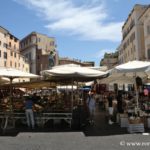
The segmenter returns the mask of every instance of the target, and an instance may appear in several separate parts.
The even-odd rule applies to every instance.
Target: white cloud
[[[44,26],[47,28],[51,31],[57,31],[62,32],[68,35],[77,35],[79,38],[87,40],[103,40],[116,41],[120,41],[121,39],[121,27],[123,23],[124,22],[108,22],[109,17],[107,13],[107,11],[103,2],[103,0],[80,0],[82,1],[76,0],[22,0],[21,2],[18,0],[14,0],[36,11],[38,15],[49,22]],[[107,20],[107,23],[104,22]]]

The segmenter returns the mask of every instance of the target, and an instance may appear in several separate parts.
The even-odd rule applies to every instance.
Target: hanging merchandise
[[[114,91],[114,84],[109,84],[109,91]]]
[[[118,84],[118,90],[123,90],[123,85],[122,84]]]

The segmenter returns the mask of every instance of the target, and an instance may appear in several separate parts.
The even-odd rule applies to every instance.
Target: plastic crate
[[[144,126],[144,124],[142,123],[138,124],[129,124],[128,127],[128,132],[131,133],[143,133],[145,131]]]

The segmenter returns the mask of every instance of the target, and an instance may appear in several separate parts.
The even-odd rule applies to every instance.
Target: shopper
[[[122,92],[120,91],[119,90],[116,98],[117,98],[117,112],[119,113],[123,113],[123,105]],[[130,93],[128,97],[131,98],[131,97]]]
[[[90,116],[89,115],[89,120],[91,124],[94,124],[94,117],[96,104],[94,96],[94,93],[93,92],[89,92],[89,97],[87,99],[87,105],[89,110]]]
[[[27,123],[28,127],[34,129],[35,127],[34,115],[33,110],[33,106],[34,104],[31,96],[30,96],[26,99],[25,103],[25,107],[26,115]]]
[[[113,106],[113,97],[111,93],[110,92],[107,98],[108,100],[108,107],[109,117],[109,121],[108,122],[110,125],[114,123],[112,120],[113,112],[114,111]]]

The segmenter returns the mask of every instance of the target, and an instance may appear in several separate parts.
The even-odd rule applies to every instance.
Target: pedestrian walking
[[[87,105],[89,110],[90,116],[89,115],[89,120],[91,124],[94,124],[94,120],[95,110],[96,104],[94,96],[94,93],[93,92],[89,92],[89,95],[87,99]]]

